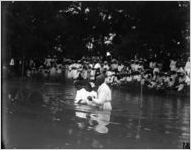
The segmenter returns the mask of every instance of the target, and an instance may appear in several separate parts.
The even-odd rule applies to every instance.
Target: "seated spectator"
[[[114,79],[114,76],[115,74],[111,69],[107,71],[106,74],[106,80],[108,84],[109,84],[113,83]]]
[[[151,81],[148,85],[149,88],[154,88],[158,85],[157,84],[154,80],[151,80]]]
[[[133,76],[133,80],[140,82],[141,80],[141,75],[139,74],[137,74]]]
[[[168,87],[173,87],[175,82],[172,78],[169,78]]]
[[[73,69],[72,70],[72,79],[74,79],[74,80],[78,78],[80,73],[81,72],[77,70],[79,69],[75,68]]]
[[[182,65],[177,65],[177,72],[180,73],[185,73],[185,71]]]
[[[83,79],[87,79],[88,75],[88,71],[86,66],[84,66],[81,74]]]
[[[156,64],[153,70],[153,75],[157,75],[155,74],[160,72],[158,65],[159,64]]]
[[[129,74],[126,78],[127,83],[128,82],[132,82],[133,81],[133,77],[130,75]]]
[[[118,71],[118,64],[116,60],[114,60],[116,59],[112,60],[111,69],[114,71]]]

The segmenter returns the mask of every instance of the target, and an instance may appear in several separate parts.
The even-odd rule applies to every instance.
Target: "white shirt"
[[[91,70],[90,73],[90,79],[93,80],[95,79],[95,70]]]
[[[140,66],[139,64],[135,64],[134,69],[134,71],[139,71],[137,70],[141,67]]]
[[[77,79],[79,76],[80,72],[77,70],[73,70],[71,71],[72,73],[72,77],[73,79]]]
[[[113,70],[118,69],[118,65],[119,64],[115,63],[111,65],[111,67]]]
[[[50,75],[55,75],[56,73],[56,68],[54,67],[53,66],[50,70]]]
[[[149,65],[149,67],[153,69],[156,65],[156,62],[150,62]]]
[[[62,73],[62,71],[59,67],[59,69],[57,69],[57,73],[60,74]]]
[[[129,82],[133,81],[132,80],[132,76],[128,76],[127,78],[126,76],[126,81]]]
[[[132,63],[131,66],[131,68],[134,72],[135,70],[135,65],[137,64]]]
[[[101,65],[98,63],[96,63],[94,67],[96,69],[101,68]]]
[[[177,71],[177,72],[184,73],[184,70],[181,66]]]
[[[107,64],[103,66],[104,69],[109,70],[109,66]]]
[[[155,67],[153,71],[154,72],[152,73],[157,72],[159,73],[159,71],[160,73],[159,68]]]
[[[119,65],[118,67],[118,71],[121,72],[124,67],[124,65]]]
[[[89,64],[89,67],[92,68],[93,68],[93,64]]]
[[[134,78],[134,80],[140,81],[141,80],[141,76],[139,75],[135,75]]]
[[[186,76],[186,80],[184,81],[188,84],[186,85],[190,85],[190,78],[187,74]]]
[[[115,73],[112,71],[107,71],[106,74],[108,77],[111,76],[113,76]]]
[[[98,97],[97,92],[93,91],[89,92],[87,90],[87,97],[90,96],[93,98],[91,99],[97,99]],[[92,106],[96,106],[95,105],[92,101],[87,100],[87,104]]]
[[[190,73],[190,62],[188,61],[185,66],[185,69],[187,73]]]
[[[172,60],[171,59],[170,66],[171,71],[176,71],[176,61]]]
[[[12,58],[10,62],[10,66],[14,66],[14,59]]]
[[[107,56],[111,56],[110,52],[107,52],[106,54]]]
[[[97,99],[93,99],[93,100],[96,104],[101,105],[100,107],[105,110],[110,110],[112,109],[111,102],[112,98],[111,100],[111,91],[109,87],[106,83],[102,83],[100,87],[99,85],[98,91],[97,94],[98,92],[98,97]]]
[[[44,64],[47,66],[51,66],[51,60],[52,62],[51,58],[46,58]],[[32,63],[33,63],[33,62],[32,61]]]

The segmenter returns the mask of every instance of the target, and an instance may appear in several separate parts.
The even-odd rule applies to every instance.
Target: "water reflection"
[[[102,111],[92,112],[88,111],[90,112],[84,112],[76,111],[75,113],[76,117],[83,119],[81,122],[77,122],[78,126],[80,129],[93,130],[99,133],[104,134],[108,133],[109,131],[109,130],[107,126],[108,125],[110,124],[110,120],[111,112],[107,111]]]
[[[75,105],[73,101],[76,91],[72,84],[53,84],[31,83],[24,83],[20,84],[8,84],[7,89],[4,93],[3,104],[3,111],[8,110],[8,118],[7,125],[10,140],[9,141],[13,146],[22,145],[23,141],[30,149],[30,146],[35,144],[47,149],[44,145],[49,145],[50,148],[60,147],[58,148],[85,148],[182,148],[182,143],[190,141],[190,102],[187,98],[152,96],[154,95],[143,95],[143,106],[141,110],[138,105],[140,98],[140,94],[130,93],[126,91],[116,89],[112,89],[112,104],[113,108],[112,112],[100,111],[97,108],[84,105]],[[20,105],[20,102],[26,104],[31,107],[24,107],[27,105]],[[39,143],[41,139],[45,140],[43,144]],[[25,140],[28,138],[31,140]]]

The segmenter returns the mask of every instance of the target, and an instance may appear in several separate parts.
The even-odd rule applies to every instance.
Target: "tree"
[[[74,2],[2,2],[2,15],[3,41],[4,39],[3,45],[4,49],[9,49],[8,55],[17,56],[25,55],[27,57],[36,56],[34,55],[43,56],[49,53],[62,53],[62,55],[75,56],[81,57],[89,52],[93,54],[100,53],[104,54],[106,50],[111,50],[117,55],[129,55],[129,53],[140,53],[146,44],[145,51],[151,47],[154,49],[158,49],[162,47],[164,49],[184,49],[188,50],[189,32],[189,2],[108,2],[104,1],[92,2],[80,2],[76,1]]]

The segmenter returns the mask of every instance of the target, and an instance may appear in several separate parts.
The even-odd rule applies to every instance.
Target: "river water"
[[[145,148],[183,148],[183,142],[190,142],[190,102],[189,97],[170,97],[143,93],[142,100],[142,108],[140,108],[140,92],[134,93],[128,91],[124,89],[112,89],[112,104],[113,110],[110,112],[105,112],[101,111],[96,108],[90,107],[83,105],[74,105],[73,102],[76,90],[72,83],[68,81],[61,83],[42,83],[14,81],[3,82],[2,99],[2,135],[3,142],[6,148],[91,148]]]

